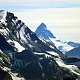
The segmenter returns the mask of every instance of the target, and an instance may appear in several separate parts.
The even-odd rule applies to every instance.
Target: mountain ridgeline
[[[40,35],[44,38],[48,40],[49,40],[49,37],[53,38],[57,38],[48,30],[47,29],[46,25],[43,23],[41,23],[37,29],[36,28],[35,34],[36,32],[39,37]]]
[[[39,31],[39,30],[43,31],[43,33],[42,35],[44,35],[47,40],[49,35],[52,38],[56,38],[48,29],[46,33],[42,30],[40,29],[45,29],[47,28],[45,24],[43,23],[39,26],[43,26],[38,28],[36,32],[31,31],[28,26],[25,25],[25,23],[18,19],[19,18],[12,13],[7,11],[1,10],[0,13],[0,46],[0,80],[66,80],[64,79],[73,80],[80,79],[80,74],[79,69],[74,66],[73,65],[74,69],[71,67],[73,66],[67,67],[67,64],[64,63],[65,60],[67,60],[67,56],[57,49],[55,45],[49,42],[41,40],[37,34],[36,36],[36,34],[38,30],[40,33],[38,34],[41,34],[42,32]],[[2,75],[6,78],[2,78],[1,74],[4,74]],[[59,63],[63,64],[64,65],[59,65]]]
[[[49,30],[48,30],[46,25],[43,23],[41,23],[38,28],[37,28],[35,32],[38,37],[42,40],[47,42],[51,42],[50,43],[55,45],[59,51],[60,51],[65,54],[69,51],[75,48],[78,48],[80,45],[79,43],[76,43],[71,41],[67,42],[63,42],[59,39],[53,35],[53,33]],[[69,56],[69,55],[68,54],[68,56]]]

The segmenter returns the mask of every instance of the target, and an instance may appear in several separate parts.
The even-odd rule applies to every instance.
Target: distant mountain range
[[[35,32],[40,39],[51,43],[55,45],[57,48],[59,50],[64,53],[65,53],[75,48],[78,48],[80,45],[79,43],[71,42],[72,41],[68,42],[63,42],[59,40],[61,39],[59,39],[53,35],[51,31],[49,30],[47,30],[47,26],[43,23],[41,23],[38,28],[37,28]]]
[[[46,25],[43,23],[37,28],[36,32],[31,31],[28,26],[26,26],[24,22],[18,19],[19,18],[12,13],[7,11],[1,10],[0,13],[0,80],[60,80],[71,79],[73,80],[80,79],[80,70],[76,64],[76,66],[74,65],[68,64],[68,60],[70,60],[66,55],[66,54],[61,53],[63,52],[67,52],[74,48],[75,47],[73,47],[65,43],[63,43],[59,40],[57,40],[55,36],[48,30],[47,29]],[[70,49],[60,52],[64,49],[60,48],[60,44],[63,48],[66,44],[67,48],[69,46],[70,48]],[[77,62],[79,62],[78,58],[77,60],[76,58]],[[50,40],[53,39],[54,39],[54,41]],[[57,44],[60,43],[59,46]],[[56,45],[55,43],[53,42],[56,42]],[[72,58],[71,60],[73,60]]]
[[[75,57],[80,58],[80,46],[77,48],[75,48],[66,53],[69,57]]]
[[[70,41],[68,42],[67,43],[67,44],[75,48],[78,48],[80,45],[80,43],[77,43]]]

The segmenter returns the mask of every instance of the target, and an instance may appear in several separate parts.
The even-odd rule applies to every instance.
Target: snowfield
[[[78,66],[72,65],[68,65],[64,64],[64,62],[59,58],[55,58],[55,60],[60,67],[64,67],[69,69],[69,70],[75,74],[79,75],[80,77],[80,70],[76,67]]]
[[[14,41],[9,40],[6,42],[10,43],[10,42],[14,43],[14,47],[16,47],[18,51],[19,52],[21,52],[26,49],[24,47],[19,44],[21,43],[17,43],[19,42],[12,40]]]
[[[49,38],[55,45],[61,52],[65,53],[73,49],[74,47],[71,46],[66,43],[64,43],[56,39],[50,38],[49,36]]]

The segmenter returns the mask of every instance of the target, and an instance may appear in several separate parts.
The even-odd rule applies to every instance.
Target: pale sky
[[[36,30],[36,29],[40,24],[40,23],[44,22],[53,33],[54,35],[64,41],[71,41],[80,42],[80,0],[1,0],[0,3],[0,9],[8,10],[8,11],[16,13],[14,14],[17,15],[19,18],[20,19],[24,22],[25,22],[27,26],[29,26],[30,29],[34,31]]]
[[[6,2],[4,3],[9,2],[10,2],[14,3],[12,2],[17,3],[15,2],[20,3],[25,3],[23,2],[30,3],[38,3],[42,2],[40,3],[47,2],[45,3],[50,2],[50,3],[53,2],[80,2],[80,0],[1,0],[0,2],[4,2],[2,3]]]
[[[72,8],[76,7],[80,7],[80,0],[0,0],[0,9],[6,9],[4,10],[8,9],[7,10],[17,11],[21,10],[20,11],[24,9],[28,9],[37,8],[37,9],[42,8],[63,8],[72,7]]]

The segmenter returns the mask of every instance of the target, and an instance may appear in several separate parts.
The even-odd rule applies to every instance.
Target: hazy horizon
[[[55,36],[63,41],[70,41],[79,42],[80,44],[80,10],[77,8],[73,9],[75,8],[50,8],[48,9],[38,9],[26,10],[22,12],[14,12],[19,18],[20,19],[24,22],[25,22],[26,25],[33,31],[35,31],[38,26],[42,23],[45,23],[48,29],[51,30],[51,31]]]
[[[80,0],[55,0],[57,1],[53,0],[33,0],[35,1],[29,0],[30,1],[22,0],[17,0],[11,1],[7,0],[3,0],[1,1],[0,2],[0,7],[1,11],[2,9],[15,13],[16,16],[24,22],[25,22],[26,25],[33,31],[35,31],[38,26],[42,23],[44,22],[47,26],[49,30],[51,30],[54,35],[58,38],[59,38],[63,41],[70,41],[79,42],[80,44]]]

